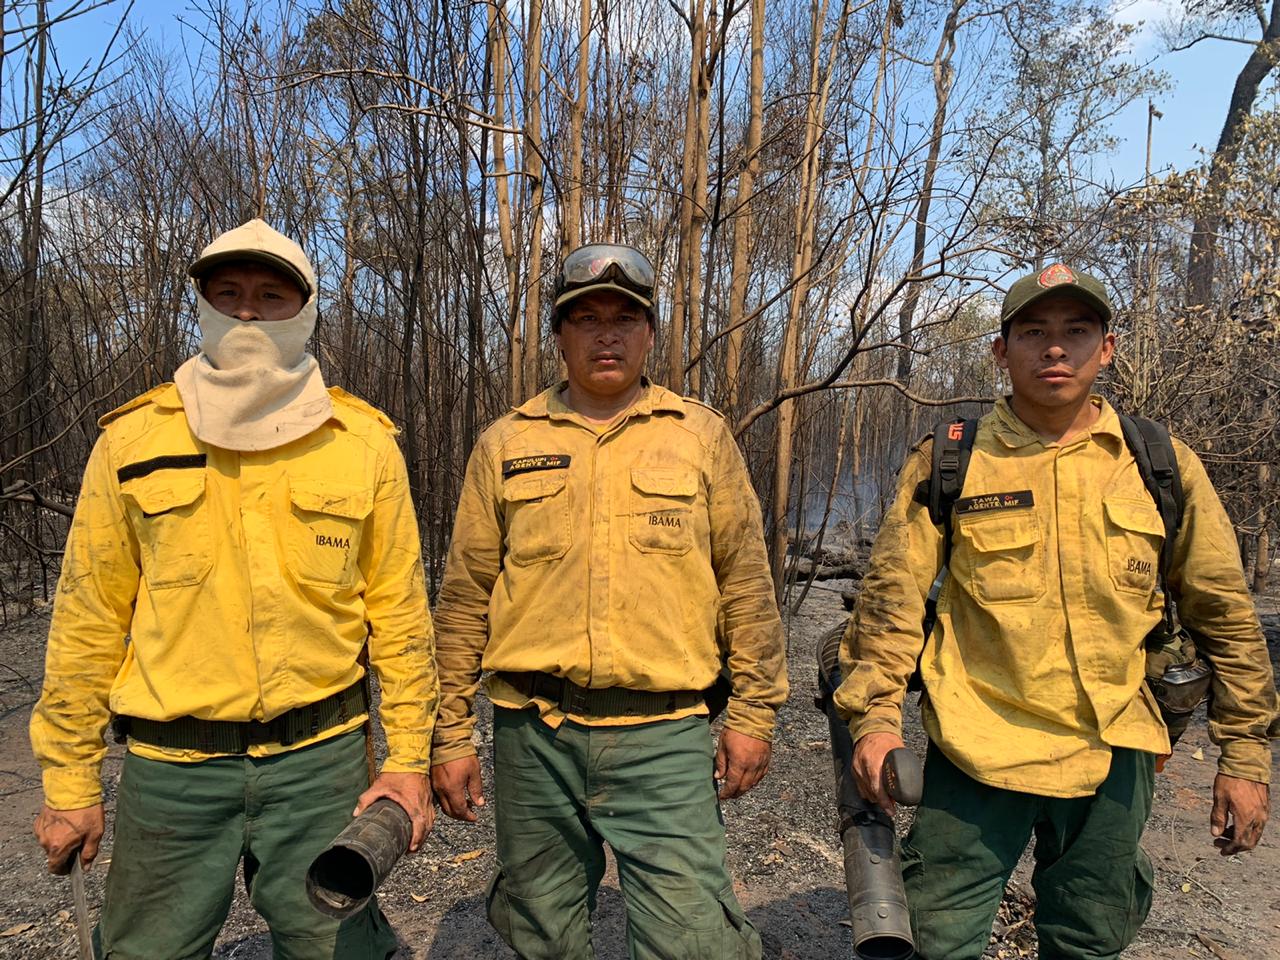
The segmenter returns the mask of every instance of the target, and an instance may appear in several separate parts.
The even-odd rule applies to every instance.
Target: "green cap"
[[[1011,323],[1016,317],[1033,304],[1047,297],[1064,294],[1082,301],[1098,314],[1105,330],[1112,320],[1113,309],[1104,287],[1097,279],[1058,262],[1039,272],[1021,277],[1010,287],[1003,301],[1001,313],[1001,335],[1007,338]]]

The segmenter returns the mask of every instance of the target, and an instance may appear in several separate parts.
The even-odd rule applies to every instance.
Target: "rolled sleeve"
[[[733,691],[726,710],[725,727],[762,740],[772,739],[776,713],[787,697],[788,686],[784,638],[764,544],[761,510],[740,452],[728,428],[723,427],[714,452],[712,485],[709,494],[712,561],[721,598],[722,640]]]

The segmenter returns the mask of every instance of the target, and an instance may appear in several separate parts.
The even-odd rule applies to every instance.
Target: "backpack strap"
[[[937,621],[937,600],[947,572],[953,539],[952,510],[962,491],[970,461],[978,423],[977,419],[958,419],[950,422],[941,422],[934,428],[930,474],[925,491],[917,491],[917,500],[927,506],[931,521],[942,529],[944,547],[942,564],[926,599],[924,617],[922,621],[923,635],[926,643]]]
[[[943,529],[944,541],[943,567],[949,563],[952,541],[952,510],[963,488],[971,456],[978,421],[974,419],[958,419],[948,423],[939,423],[934,430],[928,505],[931,522]]]
[[[1119,414],[1125,441],[1136,462],[1141,477],[1161,516],[1165,534],[1158,562],[1158,580],[1165,599],[1164,614],[1166,630],[1171,634],[1175,628],[1173,614],[1173,601],[1167,582],[1168,571],[1171,565],[1175,539],[1181,524],[1185,502],[1176,456],[1168,430],[1163,424],[1144,418]]]

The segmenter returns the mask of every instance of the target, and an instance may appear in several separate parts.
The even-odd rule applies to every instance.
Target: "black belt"
[[[163,748],[193,750],[213,754],[246,754],[252,745],[277,744],[287,747],[298,741],[312,737],[368,711],[369,701],[365,681],[361,679],[349,687],[318,702],[292,709],[268,721],[231,721],[205,720],[187,716],[164,722],[121,715],[113,718],[112,725],[117,741],[122,742],[126,736],[143,743]]]
[[[561,711],[579,716],[604,717],[659,716],[686,708],[702,705],[705,701],[704,691],[645,691],[621,687],[591,688],[581,686],[567,679],[542,672],[496,672],[496,676],[527,697],[545,700],[557,705]]]

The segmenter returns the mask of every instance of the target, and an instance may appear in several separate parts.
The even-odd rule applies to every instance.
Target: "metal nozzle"
[[[828,717],[836,781],[836,797],[855,955],[860,960],[910,960],[915,954],[893,823],[885,812],[860,796],[852,778],[853,745],[848,727],[836,714],[832,696],[842,680],[838,662],[843,629],[834,629],[822,637],[818,646],[819,686],[818,706]],[[917,803],[922,776],[916,756],[908,749],[892,751],[885,763],[886,784],[898,802]]]

